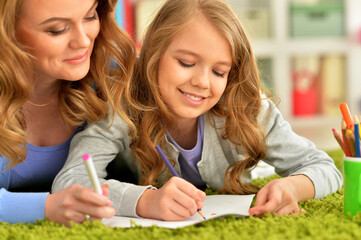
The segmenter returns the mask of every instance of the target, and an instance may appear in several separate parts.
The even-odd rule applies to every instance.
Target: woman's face
[[[74,81],[82,79],[88,73],[90,65],[90,57],[92,53],[94,42],[100,30],[99,18],[96,9],[98,2],[97,0],[24,0],[19,19],[16,28],[16,37],[19,42],[25,46],[27,51],[35,57],[34,64],[35,80],[48,81],[59,79]]]

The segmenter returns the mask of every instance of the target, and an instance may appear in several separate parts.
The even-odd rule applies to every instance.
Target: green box
[[[344,4],[342,1],[322,1],[315,4],[290,4],[290,35],[293,37],[340,37],[344,36],[345,32],[345,27]]]

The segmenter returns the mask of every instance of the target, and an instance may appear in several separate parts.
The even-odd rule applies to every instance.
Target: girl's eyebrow
[[[54,18],[50,18],[46,20],[39,24],[39,25],[43,25],[51,22],[58,21],[68,21],[71,19],[67,18],[57,17],[52,17]],[[98,0],[95,0],[93,4],[90,9],[89,9],[87,13],[89,13],[95,6],[98,2]]]

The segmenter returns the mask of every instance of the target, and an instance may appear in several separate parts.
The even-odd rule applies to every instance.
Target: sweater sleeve
[[[31,223],[37,220],[44,220],[45,216],[45,203],[48,193],[16,193],[10,192],[2,188],[0,191],[0,221],[5,222],[12,223]]]
[[[310,178],[314,185],[315,189],[315,198],[321,198],[338,190],[342,185],[342,175],[336,167],[333,161],[325,152],[318,150],[312,142],[305,138],[300,136],[293,132],[288,122],[284,120],[281,114],[274,104],[269,100],[263,100],[261,113],[259,116],[258,120],[265,133],[267,148],[267,154],[264,161],[274,166],[277,174],[283,177],[302,174]]]
[[[127,165],[133,165],[129,147],[128,132],[128,125],[116,114],[114,121],[105,118],[97,122],[90,123],[85,130],[74,136],[72,140],[68,157],[66,162],[63,168],[56,177],[53,183],[52,191],[56,192],[72,184],[80,184],[87,187],[91,187],[88,175],[81,159],[82,155],[87,153],[91,155],[94,163],[95,168],[101,184],[109,183],[109,199],[113,202],[113,206],[116,210],[116,215],[136,217],[136,207],[138,200],[145,190],[153,187],[149,186],[140,186],[111,179],[107,181],[107,167],[111,161],[115,159],[116,155],[120,156],[121,160]]]

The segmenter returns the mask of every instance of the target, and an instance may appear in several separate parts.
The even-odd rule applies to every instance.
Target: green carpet
[[[320,200],[311,200],[299,203],[307,212],[299,216],[293,216],[273,217],[269,215],[262,218],[251,217],[235,219],[231,217],[223,219],[212,220],[198,225],[175,230],[166,229],[154,227],[150,228],[135,227],[130,229],[113,228],[104,226],[99,222],[87,222],[82,225],[75,225],[71,228],[64,227],[52,222],[44,221],[40,221],[36,224],[16,224],[12,225],[5,223],[0,223],[0,239],[101,239],[135,239],[137,240],[146,239],[240,239],[245,240],[250,239],[254,240],[259,239],[273,239],[277,240],[286,239],[340,239],[344,240],[349,239],[361,239],[361,213],[359,213],[352,219],[345,218],[343,214],[343,189]],[[337,150],[327,152],[334,160],[337,167],[342,171],[342,152]],[[261,187],[276,176],[265,179],[258,179],[253,182]]]

